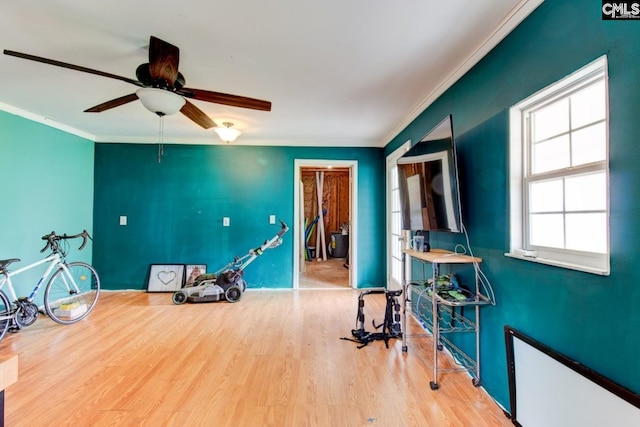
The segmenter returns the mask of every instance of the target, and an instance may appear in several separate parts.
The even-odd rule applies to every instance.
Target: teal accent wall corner
[[[93,170],[94,146],[93,142],[6,112],[0,112],[0,181],[3,186],[3,207],[0,211],[0,259],[20,258],[21,262],[11,266],[18,269],[44,257],[39,251],[45,246],[40,237],[54,230],[60,234],[75,234],[87,229],[91,234],[93,227]],[[16,276],[13,281],[19,296],[27,296],[47,266],[43,266]],[[92,261],[92,248],[91,241],[82,252],[76,250],[81,243],[71,242],[69,260]],[[45,289],[41,289],[40,297],[36,302],[40,301]]]
[[[146,289],[150,264],[207,264],[209,271],[219,270],[236,256],[242,256],[278,232],[280,225],[268,225],[268,217],[272,214],[288,223],[291,229],[284,237],[282,246],[266,252],[246,268],[244,277],[250,288],[291,288],[293,283],[293,260],[294,160],[299,159],[354,160],[358,162],[358,238],[359,256],[358,287],[384,285],[384,257],[384,167],[382,149],[275,147],[228,145],[164,145],[164,157],[158,162],[156,145],[100,143],[96,145],[95,166],[95,204],[94,208],[95,238],[94,262],[106,289]],[[230,227],[222,227],[222,217],[230,217]],[[118,225],[120,216],[127,216],[127,226]]]
[[[509,407],[507,375],[503,327],[507,324],[636,392],[640,392],[640,371],[636,369],[640,343],[637,338],[640,327],[640,271],[633,261],[639,256],[640,180],[640,131],[638,127],[640,82],[640,23],[636,21],[602,21],[601,2],[590,0],[546,0],[494,49],[385,147],[386,155],[408,139],[416,141],[448,114],[453,114],[460,169],[461,201],[464,221],[474,254],[483,258],[482,268],[491,281],[497,298],[497,306],[481,309],[481,373],[483,386],[505,407]],[[503,256],[509,247],[508,151],[509,107],[605,54],[608,58],[610,127],[610,195],[611,275],[606,277],[513,259]],[[435,235],[436,245],[451,250],[461,240],[460,235]]]

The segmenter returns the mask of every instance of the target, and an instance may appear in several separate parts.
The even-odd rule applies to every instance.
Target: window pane
[[[536,182],[530,183],[530,198],[529,211],[533,213],[548,212],[562,212],[564,204],[563,201],[563,186],[561,178],[556,180]]]
[[[563,214],[532,214],[530,217],[530,244],[537,246],[542,246],[560,248],[564,248],[564,235]]]
[[[391,261],[391,271],[392,277],[397,279],[401,277],[401,262],[394,258],[392,258]]]
[[[400,220],[400,213],[398,212],[392,212],[391,215],[391,220],[392,222],[391,227],[391,231],[393,235],[398,235],[401,229]]]
[[[565,168],[570,166],[570,147],[568,135],[564,135],[544,142],[538,143],[533,146],[532,173],[536,174],[550,171]]]
[[[604,119],[606,114],[605,84],[603,80],[584,89],[576,93],[571,96],[571,119],[572,127],[576,128]]]
[[[566,200],[566,211],[591,211],[595,210],[606,211],[606,198],[607,194],[606,187],[606,175],[603,171],[598,173],[568,177],[565,182]]]
[[[396,188],[391,191],[391,200],[392,204],[391,209],[394,213],[400,211],[400,202],[399,198],[400,198],[399,194],[399,190]],[[396,228],[391,229],[396,231]]]
[[[601,122],[572,133],[572,162],[574,166],[581,165],[606,159],[606,131],[605,122]]]
[[[402,243],[399,238],[400,237],[395,235],[391,237],[393,241],[392,248],[393,256],[398,259],[400,259],[402,255]]]
[[[567,214],[567,222],[566,226],[567,234],[567,249],[601,253],[607,253],[607,237],[606,215],[603,213],[590,213],[584,214]]]
[[[558,101],[537,111],[531,115],[532,121],[532,131],[533,141],[540,141],[569,131],[569,100],[566,98]]]

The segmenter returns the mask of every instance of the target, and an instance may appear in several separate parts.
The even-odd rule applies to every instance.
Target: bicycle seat
[[[1,260],[0,261],[0,270],[4,270],[12,263],[21,261],[20,259],[14,258],[13,259]]]

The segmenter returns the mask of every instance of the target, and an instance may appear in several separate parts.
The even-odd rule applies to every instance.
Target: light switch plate
[[[276,223],[276,219],[275,215],[269,215],[269,224],[274,224]]]
[[[127,224],[127,216],[120,216],[119,219],[119,224],[122,226],[126,226]]]
[[[223,226],[225,226],[225,227],[230,225],[230,218],[228,217],[223,217]]]

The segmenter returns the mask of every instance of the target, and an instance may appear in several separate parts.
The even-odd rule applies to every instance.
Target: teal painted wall
[[[38,252],[45,246],[40,237],[54,230],[58,233],[76,234],[86,228],[91,234],[93,226],[93,169],[94,147],[93,142],[5,112],[0,112],[0,182],[2,186],[2,207],[0,214],[0,259],[21,258],[21,262],[11,267],[18,268],[39,260],[44,256]],[[23,273],[13,279],[18,296],[27,296],[47,266]],[[78,243],[75,247],[72,243],[69,259],[91,262],[92,245],[91,241],[83,251],[77,252]],[[40,294],[42,298],[44,288]]]
[[[601,1],[589,0],[547,0],[488,55],[387,145],[384,153],[388,153],[408,139],[416,141],[448,114],[453,114],[459,159],[463,217],[474,253],[484,259],[483,269],[492,282],[497,298],[498,306],[483,308],[481,316],[482,380],[485,387],[500,403],[508,407],[508,390],[503,333],[503,325],[508,324],[636,392],[640,392],[640,373],[638,369],[640,318],[640,270],[635,262],[640,254],[640,167],[640,131],[638,125],[640,114],[640,23],[636,21],[601,21]],[[610,111],[611,276],[604,277],[508,258],[503,255],[509,249],[508,148],[508,110],[510,106],[585,65],[603,54],[608,54]],[[451,249],[462,240],[460,236],[435,233],[435,245]]]
[[[384,198],[384,163],[382,149],[263,147],[238,146],[166,145],[161,163],[157,163],[157,146],[134,144],[97,144],[95,160],[95,204],[94,211],[95,233],[94,261],[106,289],[145,289],[149,264],[206,263],[210,272],[216,270],[274,235],[279,229],[279,225],[268,225],[268,218],[272,213],[292,226],[294,194],[294,159],[345,159],[358,161],[358,287],[385,285],[384,234],[385,227]],[[246,269],[245,277],[250,288],[292,288],[293,262],[293,232],[289,231],[280,247],[266,252]],[[120,215],[128,216],[128,226],[119,226]],[[230,216],[230,227],[222,227],[223,216]]]

